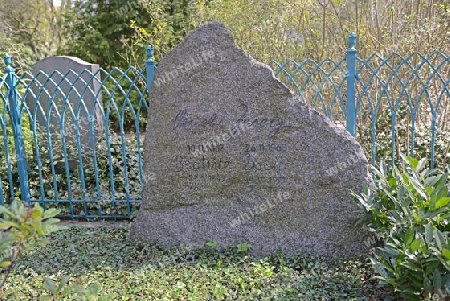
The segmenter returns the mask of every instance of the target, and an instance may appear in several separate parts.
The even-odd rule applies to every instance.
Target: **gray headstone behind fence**
[[[135,239],[158,239],[168,243],[183,243],[200,246],[209,241],[217,241],[220,246],[244,242],[251,243],[254,255],[265,255],[280,247],[287,254],[310,252],[332,256],[364,254],[370,247],[364,243],[368,234],[354,224],[363,215],[355,212],[358,208],[349,190],[358,192],[369,182],[368,163],[360,146],[346,130],[335,126],[324,116],[297,99],[286,86],[275,78],[270,68],[252,58],[237,46],[230,31],[219,23],[209,23],[199,27],[161,60],[153,81],[147,131],[144,146],[144,186],[142,203],[130,235]]]
[[[57,156],[62,157],[61,144],[61,135],[65,136],[69,161],[69,169],[75,170],[79,164],[77,149],[77,128],[75,120],[78,120],[78,128],[81,148],[83,152],[83,164],[85,168],[92,157],[90,150],[94,147],[99,137],[104,132],[104,124],[101,114],[103,109],[101,92],[99,93],[101,82],[100,74],[96,73],[100,67],[96,64],[91,64],[75,57],[61,56],[47,57],[33,65],[33,73],[38,81],[31,86],[32,94],[28,91],[26,102],[33,116],[36,107],[36,126],[39,132],[45,133],[48,125],[52,134],[52,145]],[[56,116],[56,111],[62,116],[66,102],[71,105],[75,118],[66,107],[66,111],[63,132],[61,128],[61,124]],[[43,149],[48,148],[48,141],[46,135],[40,137],[39,144]],[[94,123],[94,146],[91,140],[90,124]],[[57,166],[59,171],[64,168],[64,164],[60,161]],[[49,112],[51,103],[55,108]],[[47,151],[40,155],[47,156]]]

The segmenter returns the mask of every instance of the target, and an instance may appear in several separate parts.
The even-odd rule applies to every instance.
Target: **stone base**
[[[369,233],[351,230],[358,228],[354,224],[355,220],[350,220],[348,215],[342,223],[340,229],[334,229],[326,228],[329,220],[327,216],[315,217],[312,211],[308,219],[299,220],[298,215],[305,216],[301,211],[305,208],[291,204],[276,204],[272,201],[268,201],[267,212],[257,212],[250,210],[241,211],[232,203],[213,206],[198,205],[156,210],[140,210],[131,228],[131,239],[136,240],[143,240],[151,241],[158,240],[170,245],[183,243],[191,247],[197,246],[202,248],[207,242],[218,241],[218,247],[223,247],[238,243],[250,243],[252,246],[250,254],[259,257],[271,254],[279,248],[287,255],[306,253],[313,253],[337,258],[357,256],[368,253],[370,246],[365,245]],[[297,233],[288,229],[298,228]],[[354,233],[346,236],[342,233]],[[271,203],[274,208],[269,208]],[[285,224],[289,220],[289,225]]]

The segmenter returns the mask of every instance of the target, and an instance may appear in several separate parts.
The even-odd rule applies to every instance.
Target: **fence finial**
[[[353,32],[349,34],[348,40],[349,44],[349,48],[354,49],[356,44],[356,39],[357,37],[355,33]]]
[[[6,65],[6,69],[12,68],[10,67],[12,62],[11,56],[9,56],[6,52],[4,55],[4,62]]]
[[[154,54],[154,50],[151,45],[149,45],[146,47],[147,57],[148,60],[152,60],[153,54]]]

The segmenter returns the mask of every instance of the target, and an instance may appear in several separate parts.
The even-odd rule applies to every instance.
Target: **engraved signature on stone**
[[[272,129],[269,133],[268,138],[273,138],[283,129],[293,127],[284,125],[284,121],[282,119],[270,118],[272,119],[261,117],[248,117],[249,110],[247,105],[244,104],[240,106],[244,112],[236,121],[238,123],[245,123],[247,127],[265,128]]]
[[[223,123],[224,117],[220,118],[215,112],[208,118],[202,118],[196,119],[189,117],[187,109],[182,109],[176,116],[172,124],[172,130],[183,128],[192,129],[201,128],[205,128],[209,127],[211,128],[218,127]]]
[[[240,125],[238,124],[244,125],[248,128],[270,129],[268,136],[269,139],[275,138],[280,131],[286,128],[292,128],[292,126],[286,125],[284,121],[280,118],[268,118],[260,116],[254,117],[250,116],[248,107],[245,103],[237,107],[240,111],[240,115],[233,124]],[[172,131],[183,129],[212,128],[218,128],[223,124],[225,119],[229,116],[228,113],[220,114],[213,112],[210,116],[197,118],[190,116],[187,109],[181,109],[172,122]]]

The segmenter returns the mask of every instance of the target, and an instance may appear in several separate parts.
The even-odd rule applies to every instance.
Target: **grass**
[[[66,274],[70,276],[69,285],[80,284],[85,288],[97,282],[102,295],[114,294],[113,300],[399,300],[394,294],[373,280],[369,263],[358,260],[338,261],[311,255],[294,256],[287,258],[278,252],[262,259],[256,259],[248,256],[248,251],[240,250],[235,246],[220,250],[215,249],[214,244],[193,250],[189,250],[183,246],[169,247],[159,243],[134,243],[128,240],[129,226],[105,227],[91,228],[75,226],[50,234],[50,244],[23,255],[18,261],[0,296],[0,300],[39,300],[51,294],[44,284],[45,276],[59,282]],[[80,300],[75,295],[62,300]]]

